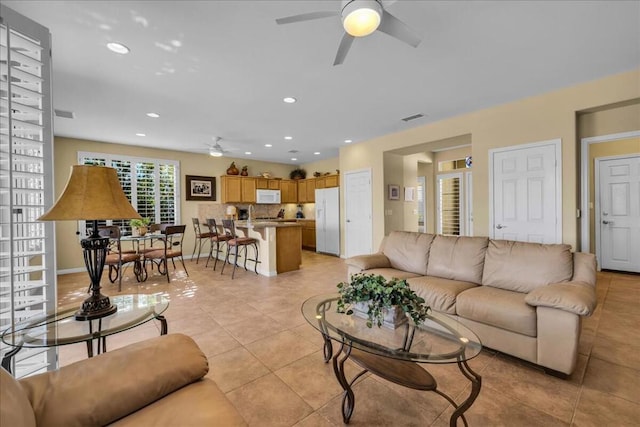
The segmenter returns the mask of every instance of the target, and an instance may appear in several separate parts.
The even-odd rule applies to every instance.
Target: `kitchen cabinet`
[[[297,222],[301,225],[302,237],[302,248],[314,251],[316,250],[316,221],[312,220],[300,220]]]
[[[338,187],[339,185],[339,174],[334,174],[332,175],[327,175],[316,178],[316,189],[320,189]]]
[[[298,189],[296,180],[280,180],[281,199],[281,203],[298,203],[298,196],[297,191]]]
[[[312,178],[313,179],[302,179],[297,181],[298,187],[298,203],[314,203],[315,199],[316,179]]]
[[[255,178],[256,180],[256,188],[259,189],[264,189],[281,190],[281,186],[280,184],[281,180],[275,179],[259,178]]]
[[[231,176],[227,175],[225,176],[221,176],[221,198],[222,203],[256,203],[256,178],[252,177]]]

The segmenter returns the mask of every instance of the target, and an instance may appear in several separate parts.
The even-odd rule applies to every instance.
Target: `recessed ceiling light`
[[[147,116],[151,118],[158,118],[160,117],[159,114],[151,112],[145,114],[147,115]]]
[[[288,104],[294,103],[298,100],[297,99],[293,97],[287,97],[283,98],[283,100],[285,103],[290,103]]]
[[[297,161],[297,158],[291,158],[292,161]]]
[[[269,148],[272,147],[272,144],[265,144],[265,147]]]
[[[245,153],[246,155],[250,155],[253,153],[249,151],[246,151]]]
[[[111,43],[107,43],[107,48],[112,51],[119,54],[128,54],[131,50],[126,46],[120,43],[114,42],[109,42]]]
[[[353,141],[351,139],[347,139],[343,142],[347,143],[351,143]]]
[[[136,133],[136,136],[143,137],[147,136],[146,135],[145,133]]]
[[[320,155],[322,153],[318,152],[315,152],[312,154],[316,155]]]
[[[291,136],[285,136],[284,139],[287,140],[291,140],[294,138]]]

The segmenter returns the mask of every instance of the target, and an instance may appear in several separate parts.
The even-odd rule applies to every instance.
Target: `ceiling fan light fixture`
[[[346,32],[353,37],[363,37],[371,34],[379,27],[382,15],[382,5],[376,0],[352,0],[346,2],[342,10],[343,26]]]
[[[216,147],[210,147],[209,152],[210,156],[215,157],[222,157],[223,155],[223,153],[215,148]]]

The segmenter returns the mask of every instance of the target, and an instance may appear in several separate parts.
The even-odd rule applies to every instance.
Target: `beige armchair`
[[[169,334],[137,343],[45,373],[17,380],[0,367],[0,425],[16,427],[55,426],[101,426],[110,424],[120,426],[212,426],[216,425],[233,426],[246,425],[244,420],[213,381],[203,376],[209,371],[206,357],[192,339],[182,334]]]

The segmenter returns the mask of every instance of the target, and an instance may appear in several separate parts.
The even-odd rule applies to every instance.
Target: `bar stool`
[[[201,252],[202,246],[206,241],[210,241],[211,233],[209,232],[202,232],[200,228],[200,223],[198,218],[192,218],[193,225],[195,236],[194,248],[192,256],[192,262],[194,256],[196,252],[196,247],[198,250],[198,256],[196,259],[196,264],[198,264]]]
[[[258,240],[250,237],[239,237],[236,233],[234,220],[223,219],[222,222],[225,234],[231,238],[227,242],[228,248],[224,263],[221,271],[221,275],[224,271],[224,267],[229,261],[229,256],[232,252],[232,248],[235,248],[234,259],[234,266],[232,274],[232,280],[234,277],[237,264],[237,260],[240,248],[244,249],[244,268],[247,272],[246,264],[247,260],[254,261],[254,270],[257,275],[257,265],[260,261],[258,259]],[[254,250],[255,258],[253,259],[248,258],[247,249],[251,245]]]
[[[207,219],[207,224],[209,228],[211,237],[210,238],[211,242],[211,246],[210,251],[205,267],[208,267],[208,263],[212,256],[215,249],[215,258],[213,270],[215,271],[217,266],[218,256],[222,251],[221,249],[221,245],[225,245],[231,238],[231,236],[224,234],[220,234],[218,231],[218,227],[214,218]],[[227,252],[229,251],[228,244],[227,246]]]

